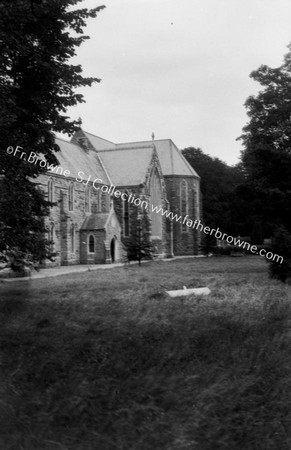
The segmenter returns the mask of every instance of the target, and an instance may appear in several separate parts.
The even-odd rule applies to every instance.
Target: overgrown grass
[[[0,448],[4,450],[156,450],[220,450],[286,450],[291,448],[290,432],[291,390],[290,319],[290,287],[268,280],[266,263],[260,258],[244,258],[206,259],[151,263],[143,267],[124,268],[0,286],[1,353],[0,418]],[[184,286],[209,286],[213,293],[207,298],[192,297],[169,300],[162,290]]]

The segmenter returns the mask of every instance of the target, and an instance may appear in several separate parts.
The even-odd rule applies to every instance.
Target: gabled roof
[[[87,152],[77,145],[59,138],[56,138],[56,142],[59,146],[61,151],[56,153],[56,156],[59,161],[59,166],[61,166],[64,171],[69,169],[70,173],[70,177],[77,178],[79,171],[83,172],[82,176],[85,181],[91,174],[91,181],[97,178],[101,179],[103,184],[107,184],[110,185],[110,181],[106,173],[101,164],[97,153],[93,151]]]
[[[87,217],[86,217],[81,227],[81,230],[91,231],[96,230],[101,230],[106,228],[107,221],[109,216],[109,213],[94,213]]]
[[[111,205],[110,211],[105,213],[97,212],[92,213],[90,216],[86,217],[81,227],[81,230],[91,231],[98,230],[102,230],[106,229],[110,221],[112,216],[114,216],[121,231],[121,229],[120,224],[113,207]]]
[[[184,157],[180,151],[171,139],[166,139],[115,144],[109,141],[82,130],[82,131],[96,151],[100,158],[99,162],[101,167],[107,176],[111,183],[117,186],[129,185],[137,185],[144,182],[147,170],[152,156],[153,146],[155,146],[164,176],[190,176],[200,178],[196,172]]]
[[[109,150],[99,150],[98,153],[101,160],[109,174],[112,183],[116,186],[135,186],[144,182],[146,178],[146,174],[151,161],[154,149],[152,145],[145,145],[141,146],[134,146],[127,148],[116,148]]]
[[[115,144],[112,142],[94,135],[83,130],[82,130],[84,134],[89,140],[93,146],[96,150],[103,149],[111,149],[115,147]]]
[[[164,139],[160,140],[138,142],[119,144],[116,145],[116,149],[130,148],[134,147],[135,148],[142,147],[148,145],[153,144],[155,145],[162,170],[164,176],[171,175],[194,176],[200,178],[196,172],[183,156],[180,150],[176,146],[171,139]]]

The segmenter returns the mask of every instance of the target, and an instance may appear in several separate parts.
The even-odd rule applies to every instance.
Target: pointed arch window
[[[91,253],[95,253],[95,239],[93,235],[91,235],[89,236],[88,247],[88,252]]]
[[[75,251],[75,228],[74,224],[71,224],[70,231],[70,239],[71,253],[74,253]]]
[[[69,186],[69,190],[68,201],[69,211],[73,211],[74,207],[74,184],[71,182]]]
[[[54,202],[54,183],[52,178],[51,177],[48,181],[48,201],[50,202]]]
[[[127,237],[129,236],[130,226],[129,219],[130,221],[130,205],[128,201],[128,193],[126,190],[126,200],[123,200],[123,232],[125,237]]]
[[[109,195],[105,192],[101,191],[101,200],[100,211],[103,212],[107,212],[108,210],[108,205]]]
[[[97,211],[100,212],[101,212],[101,193],[100,188],[97,194]]]
[[[52,254],[54,250],[54,243],[55,227],[54,223],[50,223],[49,228],[48,236],[49,244],[49,250]]]
[[[85,212],[90,212],[90,189],[88,186],[85,191]]]
[[[161,182],[159,173],[157,169],[155,169],[152,174],[150,183],[151,211],[151,231],[152,237],[157,238],[162,238],[162,217],[161,212],[154,208],[160,208],[163,203]]]
[[[187,214],[188,216],[188,185],[186,181],[184,180],[183,180],[180,185],[180,210],[182,218],[182,231],[186,231],[185,232],[189,231],[189,226],[188,228],[185,222],[184,224],[184,218]]]

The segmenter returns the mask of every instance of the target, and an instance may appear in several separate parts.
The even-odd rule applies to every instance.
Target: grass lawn
[[[141,267],[135,265],[105,271],[101,270],[38,280],[0,284],[0,448],[4,450],[275,450],[291,449],[290,421],[291,403],[291,286],[268,280],[266,263],[261,257],[229,258],[225,257],[152,262]],[[168,298],[163,289],[178,289],[184,286],[191,287],[208,286],[212,291],[209,297]]]

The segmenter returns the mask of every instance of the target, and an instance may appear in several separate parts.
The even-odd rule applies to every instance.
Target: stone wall
[[[104,263],[106,259],[105,240],[105,234],[106,236],[105,230],[98,230],[92,231],[80,230],[80,241],[81,239],[80,248],[80,264],[99,264]],[[88,242],[91,235],[94,237],[95,243],[95,253],[88,253]]]
[[[181,182],[185,180],[188,187],[188,215],[190,220],[199,219],[200,215],[199,198],[199,180],[189,176],[164,176],[167,190],[167,194],[169,202],[169,210],[175,215],[182,216],[181,205],[181,199],[180,190]],[[185,230],[182,229],[182,223],[175,220],[172,221],[173,233],[173,247],[174,255],[190,255],[197,254],[199,250],[199,232],[190,227],[185,227]],[[168,234],[170,231],[170,225],[168,225]]]
[[[89,212],[85,212],[85,194],[86,186],[82,183],[76,182],[76,180],[59,176],[40,175],[38,179],[38,183],[40,187],[46,194],[48,200],[48,180],[52,178],[54,185],[54,201],[56,205],[50,208],[50,215],[46,221],[47,229],[52,222],[54,225],[54,251],[58,253],[55,262],[46,261],[45,266],[64,265],[79,264],[84,255],[80,256],[80,229],[86,217],[91,215],[93,209],[103,212],[109,212],[110,199],[108,195],[97,190],[91,187],[90,192],[90,199]],[[69,212],[69,207],[68,196],[69,186],[72,181],[74,184],[74,202],[73,210]],[[74,225],[75,235],[75,247],[73,253],[71,250],[71,226]]]

